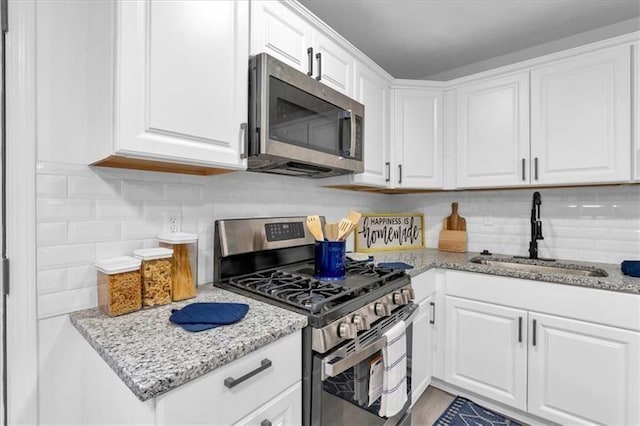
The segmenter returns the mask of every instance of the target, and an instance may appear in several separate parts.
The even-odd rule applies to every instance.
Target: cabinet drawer
[[[162,396],[157,398],[157,424],[210,424],[221,425],[232,424],[269,401],[277,395],[301,380],[301,332],[296,332],[249,354]],[[238,379],[259,368],[264,359],[271,361],[270,366],[230,388],[224,384],[227,378]]]
[[[273,426],[300,425],[302,421],[302,410],[301,403],[302,399],[301,382],[299,382],[244,418],[237,423],[236,426],[264,426],[269,425]]]

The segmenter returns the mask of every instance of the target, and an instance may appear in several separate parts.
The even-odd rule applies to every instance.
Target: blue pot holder
[[[631,276],[640,278],[640,261],[626,260],[621,263],[621,269],[623,273],[623,274]]]
[[[248,304],[236,303],[228,303],[209,302],[205,303],[192,303],[178,310],[173,310],[169,320],[173,323],[177,324],[187,331],[196,332],[218,327],[222,325],[227,325],[235,323],[243,319],[249,309]]]

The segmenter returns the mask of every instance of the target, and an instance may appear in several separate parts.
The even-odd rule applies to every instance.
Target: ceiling
[[[624,21],[640,22],[640,0],[429,0],[300,0],[301,3],[396,78],[426,78],[447,79],[447,72],[477,63]]]

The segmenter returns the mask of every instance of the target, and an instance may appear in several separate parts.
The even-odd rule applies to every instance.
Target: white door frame
[[[6,36],[7,140],[6,198],[7,202],[7,254],[10,264],[9,278],[10,290],[7,300],[7,404],[9,424],[38,424],[37,306],[36,277],[36,194],[35,178],[36,158],[36,76],[35,72],[36,36],[36,0],[9,0],[8,9],[9,30]]]

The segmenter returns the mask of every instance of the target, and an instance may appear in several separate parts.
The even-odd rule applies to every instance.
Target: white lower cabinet
[[[633,425],[640,424],[640,332],[634,331],[520,309],[451,296],[445,296],[447,336],[445,370],[445,381],[456,386],[547,420],[563,424],[600,424]]]
[[[527,311],[452,297],[446,297],[445,301],[447,334],[446,341],[445,380],[453,384],[516,408],[526,410],[526,392],[527,364],[526,327]]]
[[[418,313],[413,323],[411,376],[412,380],[412,406],[416,402],[431,382],[432,373],[433,333],[432,326],[434,318],[434,295],[430,294],[426,299],[419,303]]]
[[[528,412],[562,424],[592,424],[635,425],[640,423],[640,395],[638,387],[640,382],[640,333],[549,315],[530,313],[530,325],[536,336],[529,349]]]
[[[297,383],[273,399],[238,422],[236,426],[274,426],[297,425],[302,424],[302,408],[301,403],[302,399],[301,382]]]
[[[278,419],[283,419],[288,424],[301,423],[301,394],[300,390],[301,376],[301,333],[297,332],[246,355],[195,380],[158,397],[156,401],[156,425],[166,425],[187,424],[228,425],[241,421],[245,424],[253,424],[257,421],[261,422],[266,419],[276,425]],[[229,387],[229,382],[235,380],[240,382]],[[271,364],[262,370],[266,360]],[[256,373],[243,380],[251,372]],[[294,405],[287,407],[292,400]]]

